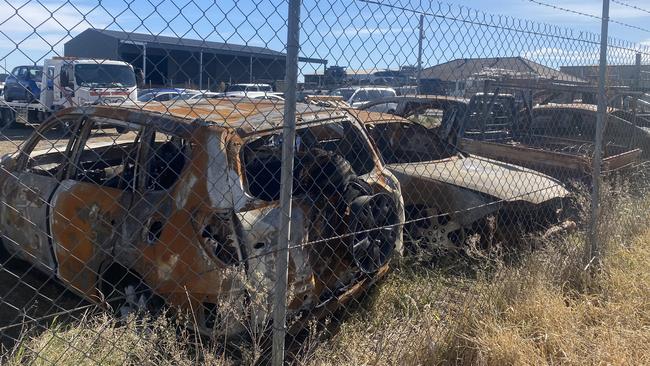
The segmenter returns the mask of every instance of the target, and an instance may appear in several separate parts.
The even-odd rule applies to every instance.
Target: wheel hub
[[[461,224],[454,220],[447,214],[443,214],[436,208],[418,209],[415,215],[410,215],[409,220],[415,220],[408,225],[406,232],[410,242],[418,248],[433,251],[446,250],[456,250],[465,241],[465,231]]]

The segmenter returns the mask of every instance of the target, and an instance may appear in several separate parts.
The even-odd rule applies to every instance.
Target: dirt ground
[[[0,129],[0,156],[16,152],[35,131],[33,127],[20,124],[15,124],[7,128]],[[44,137],[36,146],[35,150],[46,150],[54,147],[65,148],[68,141],[68,137],[63,130],[55,129],[42,136]],[[92,142],[107,142],[121,140],[133,140],[135,133],[129,132],[123,134],[119,134],[112,128],[94,130],[91,136]]]
[[[35,335],[54,322],[59,323],[79,317],[89,304],[66,289],[58,282],[24,261],[3,255],[0,261],[0,343],[3,348],[0,353],[3,354],[17,343],[20,337],[25,331],[29,330],[28,336]],[[80,310],[67,313],[69,310],[80,308]]]

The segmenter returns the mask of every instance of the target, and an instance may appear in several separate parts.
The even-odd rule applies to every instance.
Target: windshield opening
[[[198,93],[182,93],[175,99],[182,100],[186,100],[199,98],[202,95]]]
[[[352,96],[354,93],[354,89],[336,89],[330,93],[330,95],[335,96],[340,96],[345,100],[349,100]]]
[[[28,69],[27,78],[31,80],[37,81],[41,81],[42,77],[42,68],[40,67],[29,67]]]
[[[370,125],[368,125],[368,130],[376,145],[385,163],[390,164],[410,163],[432,161],[443,159],[454,155],[458,152],[454,146],[442,140],[436,133],[416,124],[406,123],[389,122]]]
[[[368,100],[372,100],[379,99],[387,97],[393,97],[397,95],[394,91],[385,89],[371,89],[369,90],[368,91],[367,98]]]
[[[371,172],[375,166],[374,158],[372,147],[368,144],[368,140],[356,126],[348,121],[340,121],[314,126],[305,126],[296,130],[294,170],[294,195],[303,194],[301,178],[305,175],[303,170],[320,154],[324,151],[333,153],[347,160],[356,174],[361,175]],[[248,191],[254,196],[260,199],[271,201],[279,199],[282,155],[282,131],[254,138],[245,143],[242,149],[242,161],[244,166]]]
[[[228,88],[228,92],[235,92],[246,91],[246,86],[242,85],[233,85]]]
[[[147,93],[138,97],[138,100],[142,102],[147,102],[152,100],[156,95],[155,93]]]
[[[132,68],[126,65],[91,64],[77,64],[74,69],[75,82],[80,86],[91,87],[132,87],[136,85],[135,75]]]

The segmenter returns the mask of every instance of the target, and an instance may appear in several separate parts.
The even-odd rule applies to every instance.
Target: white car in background
[[[224,93],[216,92],[198,92],[194,94],[188,94],[187,93],[185,97],[178,98],[190,101],[196,101],[202,99],[210,99],[224,97]]]
[[[1,96],[4,90],[5,80],[7,78],[8,74],[4,73],[0,73],[0,94]]]
[[[250,84],[234,84],[228,87],[225,93],[225,97],[231,97],[250,98],[252,99],[260,97],[264,97],[276,94],[270,84],[264,84],[252,83]]]
[[[278,95],[274,94],[265,94],[267,95],[262,95],[251,98],[252,99],[260,100],[259,99],[274,101],[282,101],[286,100],[282,97]]]
[[[161,102],[179,99],[186,99],[195,94],[188,93],[183,90],[179,89],[160,89],[158,90],[152,90],[148,92],[138,96],[138,101],[143,102],[150,102],[154,101]]]
[[[339,88],[332,91],[330,95],[335,96],[339,96],[351,106],[357,108],[362,106],[369,102],[379,99],[393,97],[397,95],[396,91],[392,88],[386,87],[378,87],[371,86],[367,87],[351,87]],[[396,110],[397,104],[395,103],[388,103],[382,104],[373,107],[373,111],[390,113]]]

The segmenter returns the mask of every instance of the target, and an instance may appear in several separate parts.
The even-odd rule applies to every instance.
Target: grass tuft
[[[596,364],[650,364],[650,196],[647,192],[621,193],[632,191],[624,186],[618,190],[606,189],[600,229],[602,260],[594,263],[589,271],[585,270],[585,233],[580,231],[549,240],[530,238],[525,248],[537,248],[503,260],[487,256],[480,258],[457,254],[426,264],[404,261],[358,306],[352,307],[343,322],[331,334],[329,327],[315,326],[300,354],[293,361],[300,365],[430,365],[459,364],[463,365]],[[231,362],[211,348],[205,348],[180,327],[163,318],[146,322],[133,319],[124,325],[104,315],[86,317],[76,324],[69,325],[53,324],[43,333],[31,336],[27,333],[3,364],[68,365],[188,365],[193,364],[226,365]],[[588,200],[583,195],[581,216],[586,217]]]

